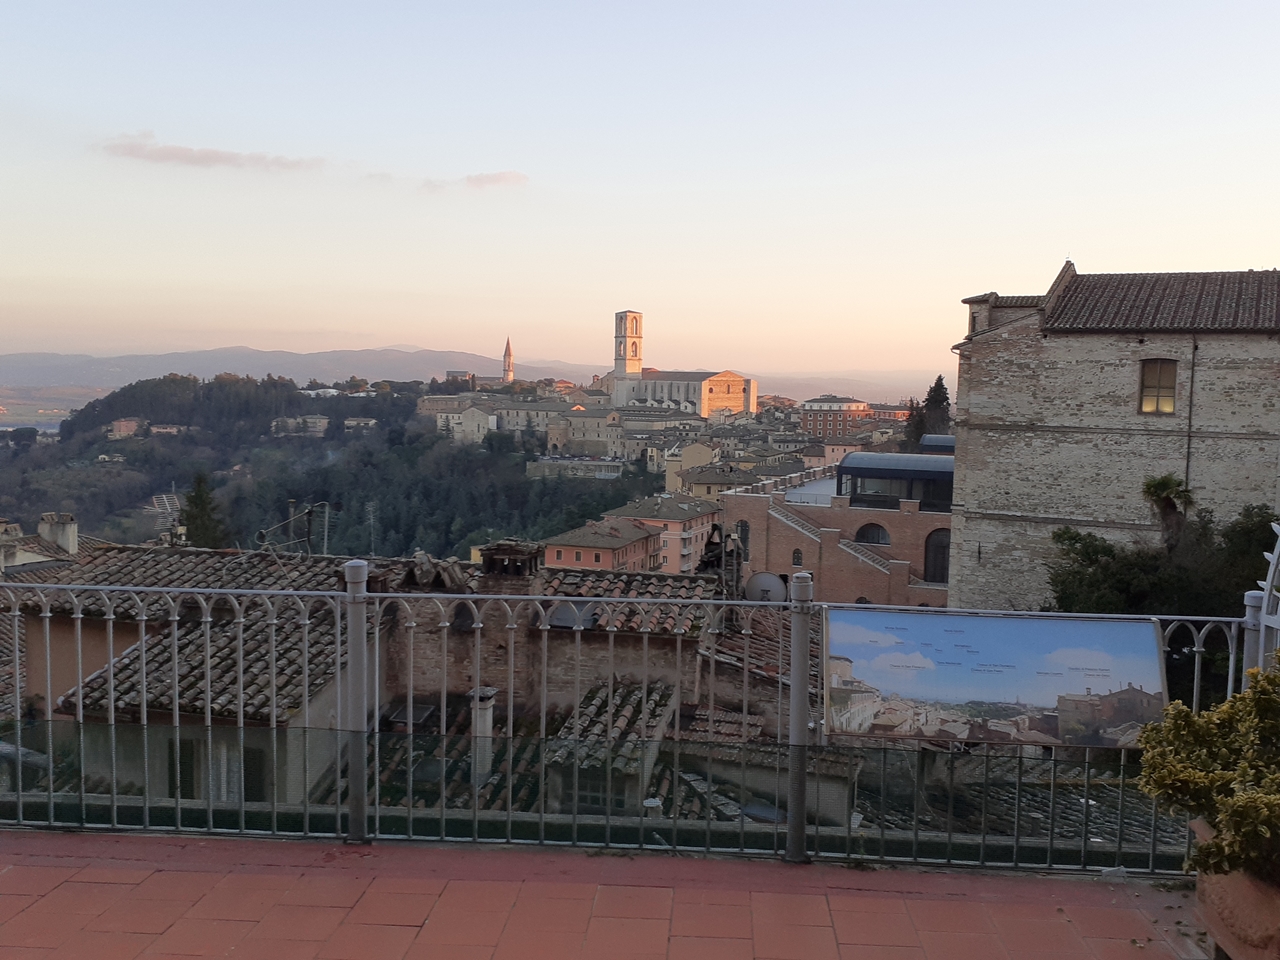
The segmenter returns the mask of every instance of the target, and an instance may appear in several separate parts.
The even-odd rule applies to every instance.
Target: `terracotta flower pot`
[[[1233,960],[1280,960],[1280,886],[1263,881],[1241,872],[1231,872],[1224,874],[1199,873],[1197,877],[1197,896],[1206,928],[1220,950]],[[1195,820],[1190,825],[1199,840],[1212,839],[1214,830],[1202,820]]]

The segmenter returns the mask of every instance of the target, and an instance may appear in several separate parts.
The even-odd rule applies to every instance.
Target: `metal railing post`
[[[1241,663],[1241,679],[1240,688],[1241,692],[1248,689],[1249,683],[1247,672],[1251,668],[1263,666],[1263,653],[1261,643],[1261,616],[1264,593],[1258,589],[1244,593],[1245,616],[1243,624],[1243,639]]]
[[[791,650],[789,718],[789,783],[787,813],[787,843],[784,860],[791,863],[806,863],[810,860],[806,848],[807,747],[809,739],[809,724],[810,624],[812,611],[813,585],[811,573],[794,574],[791,584]]]
[[[348,829],[346,841],[352,843],[369,843],[367,832],[367,624],[366,620],[368,564],[363,560],[350,560],[343,567],[347,590],[345,603],[347,623],[347,674],[345,716],[347,732],[348,812]]]

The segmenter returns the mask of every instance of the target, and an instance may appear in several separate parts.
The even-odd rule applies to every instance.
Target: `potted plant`
[[[1280,960],[1280,671],[1263,671],[1249,670],[1249,689],[1218,706],[1195,715],[1179,701],[1168,706],[1162,722],[1149,725],[1139,740],[1144,750],[1140,788],[1164,807],[1196,817],[1191,826],[1199,839],[1187,866],[1198,871],[1197,893],[1206,925],[1222,953],[1234,960]]]

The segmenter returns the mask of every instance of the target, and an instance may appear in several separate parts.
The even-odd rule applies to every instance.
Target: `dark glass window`
[[[924,570],[924,581],[931,583],[947,583],[949,579],[949,565],[950,531],[946,529],[937,529],[930,533],[926,539],[925,545]]]
[[[799,567],[803,565],[803,552],[799,549],[794,549],[792,556],[792,566]]]
[[[1142,360],[1140,412],[1145,413],[1168,414],[1174,413],[1177,361],[1164,359]]]
[[[891,541],[888,532],[880,524],[870,523],[859,528],[855,535],[855,541],[859,543],[889,545]]]

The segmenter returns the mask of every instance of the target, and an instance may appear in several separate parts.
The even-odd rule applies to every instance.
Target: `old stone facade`
[[[991,293],[967,299],[969,334],[957,348],[960,358],[956,411],[957,440],[951,573],[951,606],[970,608],[1039,609],[1051,603],[1046,566],[1055,555],[1051,533],[1065,524],[1122,543],[1157,544],[1159,527],[1140,491],[1145,478],[1171,473],[1188,483],[1197,504],[1228,520],[1247,504],[1280,505],[1280,273],[1273,271],[1222,273],[1082,275],[1068,262],[1045,296],[1004,297]]]

